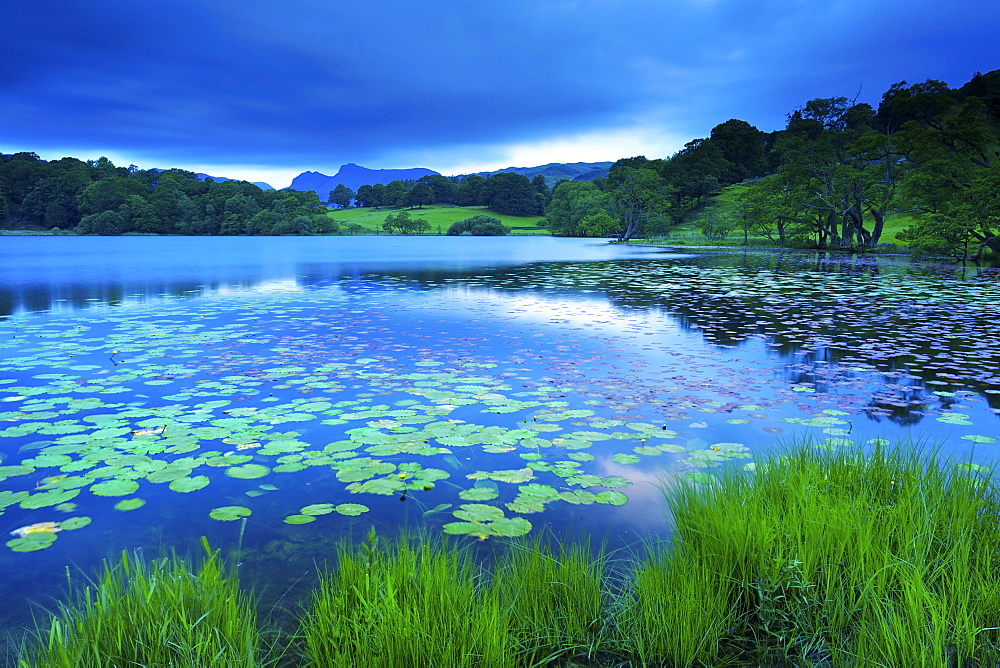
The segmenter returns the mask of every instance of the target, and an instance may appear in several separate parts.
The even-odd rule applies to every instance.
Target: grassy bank
[[[407,211],[415,218],[426,220],[430,227],[430,234],[445,234],[451,224],[477,215],[485,215],[499,218],[506,227],[536,227],[543,218],[542,216],[521,216],[501,214],[484,207],[462,207],[442,205],[434,205],[419,208],[398,210],[386,208],[353,208],[332,210],[328,215],[344,229],[352,225],[358,225],[371,233],[384,233],[382,225],[387,215]],[[539,234],[548,235],[547,230],[513,230],[512,234]]]
[[[663,489],[676,524],[671,547],[651,546],[639,562],[608,576],[606,555],[580,543],[555,546],[539,540],[501,544],[490,569],[477,562],[468,548],[431,541],[380,541],[373,533],[359,546],[345,546],[308,601],[294,611],[299,631],[277,643],[266,639],[231,578],[223,578],[214,554],[196,572],[174,559],[142,565],[127,559],[57,612],[24,650],[21,666],[106,665],[92,662],[100,652],[142,665],[588,666],[791,665],[837,666],[996,665],[1000,655],[996,615],[1000,599],[1000,489],[979,467],[945,462],[910,449],[828,452],[802,447],[757,463],[755,471],[731,470],[711,484],[676,482]],[[148,638],[128,657],[114,638]],[[191,663],[213,652],[226,657],[223,663]],[[158,642],[152,632],[175,627],[176,633]],[[185,616],[172,612],[181,598],[190,606]]]

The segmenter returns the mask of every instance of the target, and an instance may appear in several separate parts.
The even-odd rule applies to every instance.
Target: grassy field
[[[524,227],[537,226],[543,218],[542,216],[521,216],[501,214],[484,207],[460,207],[444,205],[433,205],[415,209],[358,208],[332,210],[328,215],[343,228],[355,223],[373,232],[383,233],[382,224],[388,215],[407,211],[415,218],[426,220],[430,226],[430,234],[445,234],[451,224],[476,215],[486,215],[500,219],[506,227]],[[537,234],[548,235],[547,230],[514,230],[512,234]]]

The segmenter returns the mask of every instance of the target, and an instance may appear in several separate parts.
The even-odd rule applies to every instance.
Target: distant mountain
[[[334,176],[328,176],[318,172],[306,171],[294,178],[291,184],[291,189],[303,191],[311,190],[317,193],[322,201],[326,201],[329,194],[339,183],[355,190],[362,185],[386,184],[395,180],[417,180],[423,176],[440,174],[438,172],[424,168],[390,169],[370,169],[351,163],[342,166]]]
[[[585,180],[589,181],[599,177],[606,177],[613,162],[599,162],[591,163],[580,162],[576,163],[552,163],[535,167],[512,167],[490,172],[480,172],[476,174],[484,177],[503,172],[514,172],[525,176],[531,179],[540,173],[545,179],[547,185],[552,186],[560,180]]]

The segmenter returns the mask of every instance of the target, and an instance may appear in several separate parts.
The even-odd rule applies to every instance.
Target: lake
[[[337,541],[362,538],[371,526],[388,537],[405,528],[476,544],[485,559],[496,542],[523,535],[592,536],[614,548],[669,538],[669,517],[659,488],[683,479],[706,485],[721,467],[752,467],[758,455],[799,442],[833,450],[907,441],[943,451],[966,466],[993,466],[1000,436],[1000,271],[912,261],[905,258],[772,250],[710,249],[684,253],[583,239],[426,237],[210,238],[126,237],[0,237],[0,506],[8,542],[0,555],[6,628],[30,623],[30,600],[49,603],[63,591],[67,566],[90,573],[103,558],[125,551],[197,551],[201,536],[241,561],[241,575],[288,602],[315,582],[315,564],[333,555]]]

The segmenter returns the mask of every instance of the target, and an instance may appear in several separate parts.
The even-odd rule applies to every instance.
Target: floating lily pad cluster
[[[917,415],[964,430],[964,443],[993,444],[997,425],[979,425],[984,400],[1000,383],[998,368],[1000,291],[994,283],[969,283],[930,277],[841,276],[821,271],[751,270],[651,260],[641,262],[534,265],[526,269],[441,280],[417,290],[393,277],[369,276],[349,291],[338,287],[236,300],[221,298],[55,317],[18,317],[0,325],[0,444],[7,456],[0,468],[0,511],[68,514],[83,498],[105,497],[117,512],[140,511],[154,489],[192,498],[241,485],[241,499],[211,509],[210,518],[226,522],[251,516],[257,495],[286,498],[284,524],[304,524],[370,513],[365,497],[424,498],[427,522],[441,522],[443,531],[480,537],[523,535],[532,529],[532,516],[562,505],[615,507],[628,502],[629,471],[673,471],[710,484],[709,468],[728,462],[749,463],[755,443],[785,428],[815,431],[821,448],[853,447],[865,441],[853,432],[857,421]],[[299,472],[326,472],[326,499],[303,506],[285,480]],[[562,291],[576,296],[532,306],[537,291]],[[778,354],[747,355],[734,344],[756,341]],[[592,292],[603,291],[618,310],[602,311]],[[646,315],[655,306],[684,325],[669,328],[670,317]],[[33,547],[53,539],[31,537]]]

